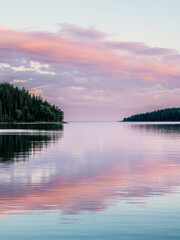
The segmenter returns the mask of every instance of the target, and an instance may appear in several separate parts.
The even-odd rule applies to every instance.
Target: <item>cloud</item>
[[[6,27],[0,24],[0,30],[6,30]]]
[[[131,76],[131,71],[132,66],[139,71],[148,71],[152,73],[168,74],[180,74],[179,66],[172,65],[170,60],[166,59],[166,57],[175,53],[173,50],[147,47],[146,45],[139,43],[115,43],[109,42],[102,37],[103,33],[96,30],[92,30],[82,29],[71,25],[63,24],[64,28],[59,33],[55,34],[43,32],[24,32],[9,30],[1,30],[0,48],[4,50],[1,53],[1,61],[3,60],[3,56],[5,51],[5,60],[9,54],[9,57],[16,56],[17,54],[50,64],[59,64],[67,66],[82,67],[95,70],[100,72],[104,72],[119,76]],[[157,57],[146,58],[146,55],[161,55],[161,61]],[[120,49],[122,52],[117,52],[108,47],[114,45],[116,50]],[[123,51],[128,51],[132,52],[129,55]],[[85,41],[83,36],[88,36]],[[164,69],[164,64],[167,67]]]
[[[77,87],[73,86],[70,88],[76,90],[80,91],[84,90],[84,87]]]
[[[10,82],[11,83],[22,83],[27,82],[27,80],[23,80],[15,79]]]
[[[74,38],[75,37],[79,39],[96,40],[104,40],[108,35],[91,27],[91,28],[86,29],[78,27],[76,25],[64,23],[62,23],[58,25],[62,28],[61,33],[62,33],[66,35]]]
[[[137,42],[117,42],[113,41],[115,42],[107,42],[107,46],[111,47],[117,50],[120,50],[134,53],[140,55],[160,55],[173,55],[177,54],[177,51],[173,49],[161,48],[155,47],[157,48],[150,47],[143,43]]]
[[[8,74],[2,73],[0,73],[0,76],[6,76]]]
[[[162,107],[162,103],[161,98],[165,101],[163,104],[169,107],[173,104],[178,105],[179,97],[175,99],[173,96],[173,89],[178,88],[180,76],[180,55],[176,50],[149,46],[144,43],[136,42],[128,42],[112,41],[108,40],[108,34],[102,32],[91,27],[87,29],[78,27],[74,25],[64,23],[59,25],[60,29],[57,33],[53,33],[38,31],[20,31],[6,28],[0,25],[0,80],[11,82],[18,79],[14,84],[26,86],[29,89],[43,87],[42,94],[54,103],[59,104],[67,111],[71,108],[71,104],[80,108],[84,105],[83,100],[90,106],[94,104],[95,109],[99,112],[99,109],[105,105],[111,107],[111,116],[117,117],[119,113],[116,109],[118,105],[122,115],[131,113],[135,111],[141,111],[150,107]],[[166,99],[163,95],[163,92],[159,92],[155,99],[148,89],[161,83],[163,91],[171,89],[171,93],[166,94]],[[84,116],[92,116],[92,114],[84,113]],[[23,82],[24,79],[31,79],[31,81]]]
[[[18,66],[12,66],[9,64],[5,63],[1,63],[0,65],[0,69],[8,69],[8,68],[14,71],[15,72],[21,72],[34,71],[39,74],[43,74],[56,75],[56,73],[51,71],[48,71],[49,67],[49,65],[47,64],[41,64],[38,62],[30,61],[29,65],[31,66],[27,67],[22,65]],[[43,69],[45,70],[42,70]]]
[[[41,92],[43,91],[37,88],[31,88],[30,90],[29,88],[29,93],[34,94],[36,96],[41,96],[43,92]]]

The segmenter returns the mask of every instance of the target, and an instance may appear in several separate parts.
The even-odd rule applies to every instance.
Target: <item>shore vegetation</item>
[[[167,122],[174,121],[180,121],[180,108],[165,108],[167,109],[163,109],[151,112],[148,112],[140,114],[133,115],[129,117],[123,119],[123,121],[135,121],[139,122],[144,121],[152,122],[157,121],[169,121]]]
[[[51,105],[49,102],[45,101],[39,96],[32,95],[24,88],[21,89],[17,87],[14,87],[14,85],[7,83],[1,83],[0,86],[0,122],[63,122],[64,115],[63,111],[56,106],[55,105]]]

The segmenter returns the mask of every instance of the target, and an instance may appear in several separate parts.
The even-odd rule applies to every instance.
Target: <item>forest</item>
[[[21,89],[17,87],[14,87],[14,85],[7,83],[1,83],[0,86],[0,122],[61,122],[63,121],[64,115],[63,111],[56,106],[51,104],[46,101],[42,101],[44,100],[39,96],[32,95],[24,88]]]
[[[129,117],[123,119],[123,121],[153,121],[180,121],[180,108],[168,108],[164,109],[151,112],[144,113],[140,114],[133,115]]]

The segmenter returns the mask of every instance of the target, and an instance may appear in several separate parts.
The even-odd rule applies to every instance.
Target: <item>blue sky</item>
[[[180,0],[97,0],[35,0],[28,1],[26,0],[18,0],[14,1],[10,0],[2,1],[0,12],[1,20],[1,24],[7,27],[18,28],[36,29],[40,30],[55,31],[57,30],[57,23],[72,23],[82,27],[93,26],[102,31],[108,32],[113,38],[117,38],[121,41],[133,41],[144,42],[149,45],[158,47],[177,48],[180,52],[180,33],[178,26],[180,23]]]

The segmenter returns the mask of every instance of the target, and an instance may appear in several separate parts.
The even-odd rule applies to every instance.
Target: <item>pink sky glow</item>
[[[24,87],[36,94],[41,94],[44,98],[60,107],[65,113],[65,120],[119,120],[131,114],[168,107],[177,107],[180,100],[180,86],[179,82],[180,72],[180,55],[175,49],[156,48],[148,46],[144,43],[136,42],[124,42],[108,40],[110,35],[92,28],[85,29],[74,25],[65,24],[59,24],[60,29],[57,33],[53,33],[41,31],[26,31],[10,29],[0,25],[0,81],[10,82],[20,87]]]

